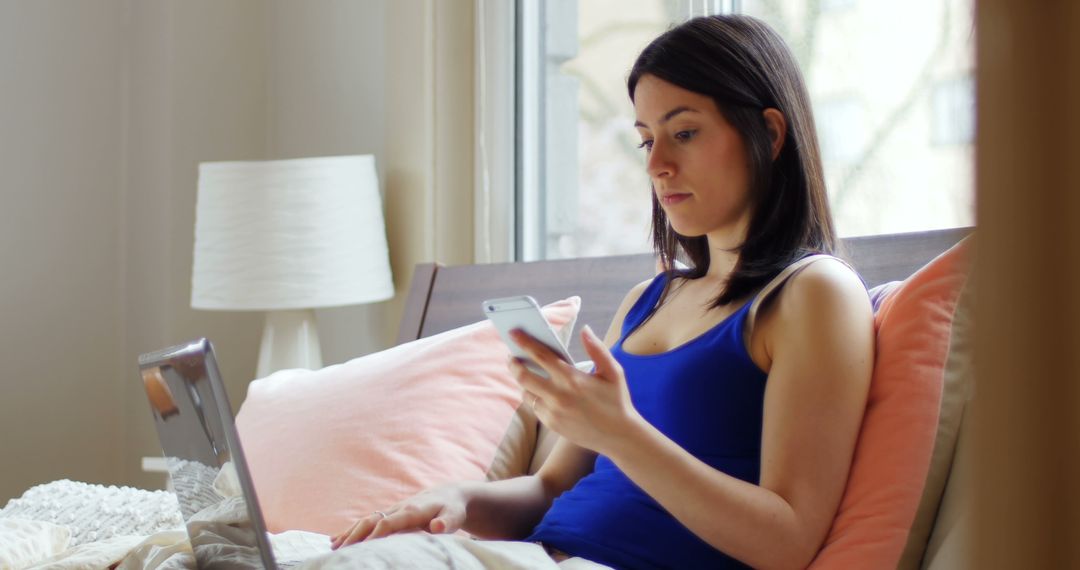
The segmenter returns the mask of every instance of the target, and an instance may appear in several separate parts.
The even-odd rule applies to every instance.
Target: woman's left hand
[[[596,366],[595,372],[590,374],[578,370],[546,346],[520,330],[511,331],[511,337],[535,363],[550,376],[546,378],[532,372],[516,359],[511,359],[509,366],[511,372],[525,391],[525,402],[531,406],[542,423],[576,445],[609,456],[612,447],[625,438],[631,428],[644,421],[632,405],[622,368],[602,341],[586,325],[581,334],[584,348]]]

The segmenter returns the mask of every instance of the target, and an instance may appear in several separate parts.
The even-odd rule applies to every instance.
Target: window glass
[[[741,12],[766,20],[785,38],[798,60],[811,94],[831,205],[840,235],[866,235],[972,225],[974,221],[973,141],[974,131],[974,50],[972,0],[912,0],[905,2],[883,2],[875,0],[835,0],[816,2],[797,0],[741,0]]]
[[[635,57],[651,39],[687,17],[733,8],[769,22],[788,41],[806,77],[813,104],[833,212],[841,235],[862,235],[973,225],[973,152],[974,112],[972,0],[914,0],[902,3],[873,0],[742,0],[738,2],[697,2],[689,0],[546,0],[533,17],[544,19],[541,33],[531,35],[524,52],[535,54],[533,68],[540,80],[521,84],[539,92],[534,105],[519,108],[520,113],[535,113],[539,143],[535,152],[519,156],[519,160],[535,162],[535,175],[523,185],[534,195],[522,198],[531,207],[519,208],[518,228],[527,228],[525,259],[605,255],[649,251],[650,188],[624,82]]]
[[[633,121],[633,110],[626,91],[626,78],[637,54],[657,35],[685,18],[720,8],[719,4],[681,0],[546,0],[538,5],[523,1],[523,18],[533,14],[544,20],[543,32],[534,31],[526,20],[521,39],[539,43],[524,45],[525,58],[519,62],[525,75],[522,113],[531,114],[523,119],[526,153],[521,154],[524,194],[520,198],[518,227],[522,229],[520,254],[523,259],[577,257],[649,251],[649,186]],[[533,89],[543,92],[535,104],[529,102]],[[539,128],[533,132],[529,119],[535,118]],[[542,166],[534,173],[529,160]]]

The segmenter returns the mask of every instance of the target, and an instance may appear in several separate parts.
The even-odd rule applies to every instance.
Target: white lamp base
[[[322,367],[321,350],[318,338],[314,310],[310,309],[267,311],[259,355],[256,377],[263,378],[278,370],[296,368],[317,369]]]

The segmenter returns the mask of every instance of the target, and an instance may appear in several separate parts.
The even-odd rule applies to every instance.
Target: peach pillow
[[[296,529],[328,534],[337,533],[360,517],[385,508],[424,489],[449,481],[483,480],[521,399],[521,390],[506,368],[509,352],[490,323],[483,321],[318,370],[286,370],[253,382],[235,420],[268,529],[273,533]],[[574,297],[544,307],[543,313],[556,329],[575,321],[581,299]]]
[[[960,410],[943,410],[943,393],[956,309],[969,272],[972,243],[970,236],[929,263],[903,282],[884,291],[874,316],[877,334],[876,359],[867,406],[857,443],[849,480],[836,518],[822,549],[810,567],[815,570],[858,568],[897,568],[919,509],[936,512],[941,490],[932,501],[923,500],[934,457],[941,456],[951,461],[951,453],[935,453],[935,447],[955,446],[955,430],[950,441],[945,441],[943,427],[952,423]]]

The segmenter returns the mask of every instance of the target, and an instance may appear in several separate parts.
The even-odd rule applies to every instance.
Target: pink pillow
[[[839,511],[823,547],[810,567],[816,570],[858,568],[897,568],[919,509],[937,510],[937,502],[921,501],[931,468],[936,446],[949,445],[939,434],[944,417],[942,410],[947,361],[949,357],[954,316],[969,270],[972,245],[968,237],[896,286],[884,290],[875,314],[877,337],[875,365],[866,410],[857,443],[852,468]]]
[[[426,488],[446,482],[462,480],[483,480],[522,396],[506,367],[509,352],[489,322],[484,321],[315,371],[287,370],[253,382],[235,420],[269,531],[274,532],[296,529],[328,534],[339,533],[358,518],[387,507]],[[556,329],[575,320],[581,301],[575,297],[546,306],[542,312]]]

